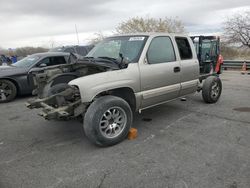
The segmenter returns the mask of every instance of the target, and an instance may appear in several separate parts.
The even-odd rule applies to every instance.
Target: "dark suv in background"
[[[75,45],[77,46],[65,46],[53,48],[48,51],[51,52],[65,52],[77,54],[83,56],[87,55],[87,53],[95,46],[93,45],[81,46]]]

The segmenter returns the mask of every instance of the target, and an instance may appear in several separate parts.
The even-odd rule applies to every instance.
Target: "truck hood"
[[[0,78],[3,77],[17,75],[22,74],[26,74],[28,72],[28,68],[24,68],[12,66],[0,66]]]
[[[88,102],[92,101],[95,96],[99,93],[110,90],[118,88],[126,87],[130,88],[135,92],[139,91],[140,86],[139,71],[138,64],[136,63],[132,63],[125,69],[114,70],[110,71],[97,73],[95,74],[84,76],[73,80],[69,82],[69,85],[73,85],[78,87],[80,91],[82,102]]]

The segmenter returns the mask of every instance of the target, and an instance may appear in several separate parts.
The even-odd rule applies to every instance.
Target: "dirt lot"
[[[120,144],[107,148],[99,148],[89,143],[83,133],[82,124],[76,121],[64,122],[46,121],[36,115],[37,111],[32,111],[25,108],[24,103],[28,98],[21,98],[14,102],[0,105],[0,188],[14,187],[32,188],[57,187],[135,187],[201,188],[250,188],[250,75],[242,75],[238,72],[224,72],[222,76],[223,90],[219,103],[208,105],[203,102],[199,93],[187,97],[187,101],[178,100],[145,111],[141,114],[136,115],[133,126],[138,129],[138,138],[132,141],[126,140]]]

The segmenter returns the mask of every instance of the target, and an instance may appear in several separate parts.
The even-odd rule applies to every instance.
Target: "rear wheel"
[[[92,103],[89,107],[85,115],[84,120],[84,125],[83,125],[85,133],[89,140],[93,143],[100,146],[110,146],[119,143],[127,137],[129,130],[132,124],[133,115],[131,109],[129,105],[126,101],[121,98],[114,96],[105,96],[99,98]]]
[[[14,83],[8,80],[0,80],[0,103],[9,102],[15,99],[15,98],[17,94],[17,89]]]
[[[209,76],[205,81],[202,87],[202,94],[203,100],[207,103],[216,103],[220,97],[222,90],[222,83],[219,77],[213,76]]]

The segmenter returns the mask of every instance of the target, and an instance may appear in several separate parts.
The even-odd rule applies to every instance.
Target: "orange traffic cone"
[[[247,66],[245,61],[242,66],[242,71],[241,72],[242,74],[246,74],[247,70]]]
[[[130,140],[135,139],[137,136],[137,129],[133,128],[130,128],[128,136],[129,141]]]

